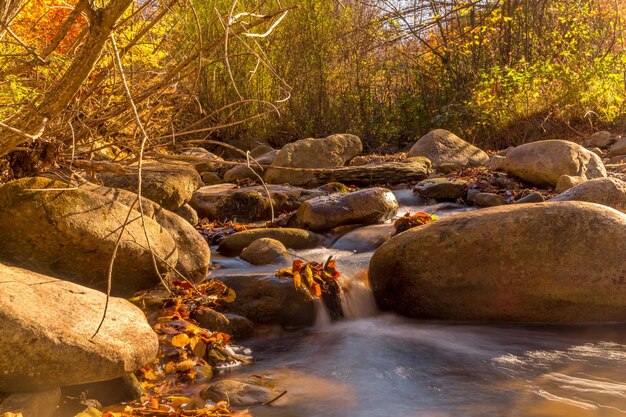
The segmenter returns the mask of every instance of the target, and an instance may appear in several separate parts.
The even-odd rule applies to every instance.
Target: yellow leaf
[[[231,303],[235,301],[236,299],[236,294],[234,290],[230,288],[229,288],[225,296],[222,297],[222,300],[227,303]]]
[[[313,273],[311,268],[309,264],[308,264],[304,267],[303,272],[303,274],[306,279],[307,284],[309,287],[313,286],[314,282],[313,277]]]
[[[189,344],[191,340],[187,334],[182,333],[173,337],[171,342],[173,346],[180,347],[184,347]]]
[[[300,273],[296,272],[293,276],[295,289],[296,288],[299,288],[302,284],[301,276]]]

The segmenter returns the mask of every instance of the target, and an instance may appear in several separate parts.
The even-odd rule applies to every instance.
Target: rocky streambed
[[[264,174],[267,184],[254,184],[241,167],[221,169],[220,158],[198,148],[180,153],[195,163],[147,163],[141,202],[137,199],[135,173],[84,174],[80,181],[63,179],[57,172],[15,181],[0,186],[0,393],[0,415],[47,416],[104,415],[233,415],[247,410],[259,416],[434,415],[610,416],[624,413],[626,341],[622,335],[626,312],[623,290],[626,275],[626,187],[616,163],[567,140],[536,142],[490,156],[447,131],[437,130],[419,139],[406,155],[391,158],[361,157],[360,140],[351,134],[302,140],[261,156],[273,167]],[[599,154],[608,157],[615,144],[609,142]],[[110,275],[114,299],[104,296]]]

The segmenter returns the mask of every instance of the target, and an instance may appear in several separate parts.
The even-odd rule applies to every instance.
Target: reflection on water
[[[626,328],[620,326],[604,327],[536,327],[464,325],[420,322],[389,315],[343,322],[301,332],[285,333],[248,342],[255,354],[256,364],[234,371],[241,374],[263,374],[273,378],[280,387],[288,391],[286,396],[271,406],[252,410],[258,416],[339,417],[351,416],[378,417],[382,416],[421,417],[484,416],[531,417],[582,416],[626,416]]]

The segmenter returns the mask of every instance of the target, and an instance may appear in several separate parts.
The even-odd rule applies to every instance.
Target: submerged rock
[[[315,321],[316,303],[307,290],[300,288],[295,288],[293,280],[274,276],[250,275],[242,276],[224,276],[215,278],[234,290],[237,296],[236,300],[228,306],[229,312],[239,314],[257,323],[264,324],[279,324],[286,327],[303,327],[312,325]]]
[[[61,391],[58,387],[43,390],[26,392],[21,392],[10,394],[3,402],[0,398],[0,416],[5,417],[53,417],[61,399]]]
[[[175,210],[182,206],[190,200],[194,192],[203,185],[202,179],[192,165],[184,163],[169,163],[145,162],[142,169],[142,196],[151,200],[169,210]],[[136,171],[122,174],[116,173],[101,173],[96,177],[104,186],[129,190],[136,193],[138,185],[138,174]]]
[[[611,207],[622,212],[626,213],[626,182],[611,177],[600,178],[584,182],[564,192],[549,200],[550,202],[569,201],[582,201],[600,204],[606,206]]]
[[[323,237],[315,233],[306,230],[294,228],[259,228],[235,233],[224,238],[216,250],[228,256],[237,256],[241,254],[242,250],[256,240],[264,238],[270,238],[279,241],[288,248],[293,249],[310,249],[322,245],[323,241]]]
[[[494,169],[501,170],[537,186],[555,186],[562,175],[579,176],[588,179],[606,177],[606,170],[599,157],[576,143],[563,140],[546,140],[521,145],[508,152],[505,159],[498,162]]]
[[[272,164],[273,166],[297,168],[330,168],[343,166],[352,158],[360,154],[363,149],[361,141],[357,136],[346,134],[335,134],[322,139],[307,138],[285,145],[278,153]],[[308,185],[316,182],[315,177],[312,173],[301,171],[283,170],[270,168],[266,172],[264,178],[266,182],[273,184]]]
[[[468,143],[449,131],[442,129],[435,129],[420,138],[411,148],[408,153],[408,157],[413,157],[422,156],[427,158],[431,161],[434,168],[439,171],[443,168],[447,171],[468,167],[482,166],[488,161],[489,157],[484,151]]]
[[[106,296],[101,292],[19,268],[0,264],[0,279],[2,287],[0,294],[0,367],[2,374],[0,381],[0,391],[9,392],[44,389],[113,379],[134,371],[152,360],[156,355],[158,347],[157,337],[150,327],[141,311],[126,300],[115,298],[110,299],[104,324],[96,336],[92,338],[102,317]]]
[[[369,276],[377,303],[383,310],[391,310],[412,317],[438,319],[519,322],[551,322],[560,323],[626,321],[626,301],[621,291],[626,275],[624,256],[626,249],[626,215],[608,207],[582,202],[560,202],[495,207],[449,217],[395,236],[377,250],[370,263]]]
[[[110,260],[121,228],[129,212],[128,207],[96,193],[84,189],[66,190],[68,184],[39,177],[22,179],[10,182],[0,187],[0,258],[15,264],[43,273],[67,279],[92,288],[105,289]],[[179,256],[176,242],[168,230],[149,217],[145,218],[145,230],[142,226],[140,213],[133,210],[117,253],[112,278],[112,292],[116,295],[130,295],[136,291],[148,289],[161,283],[154,266],[155,261],[161,273],[165,273],[178,263]],[[146,233],[156,260],[151,256],[146,239]],[[192,227],[179,218],[181,227]]]
[[[396,214],[398,207],[397,200],[392,192],[384,188],[372,188],[356,191],[351,193],[314,198],[303,203],[296,213],[294,224],[318,232],[326,231],[339,226],[354,224],[372,224],[381,223],[391,218]]]
[[[273,399],[277,397],[279,393],[273,388],[269,386],[260,378],[251,377],[244,380],[227,379],[219,381],[210,385],[201,392],[201,398],[212,401],[216,403],[220,401],[227,401],[232,407],[247,407],[269,403]]]

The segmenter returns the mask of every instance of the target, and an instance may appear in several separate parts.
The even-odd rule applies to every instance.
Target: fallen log
[[[341,167],[330,169],[322,169],[314,171],[314,175],[320,184],[332,182],[338,182],[346,184],[352,184],[360,186],[367,186],[377,184],[395,184],[422,180],[427,176],[429,171],[427,166],[418,162],[383,162],[385,163],[357,166]]]

